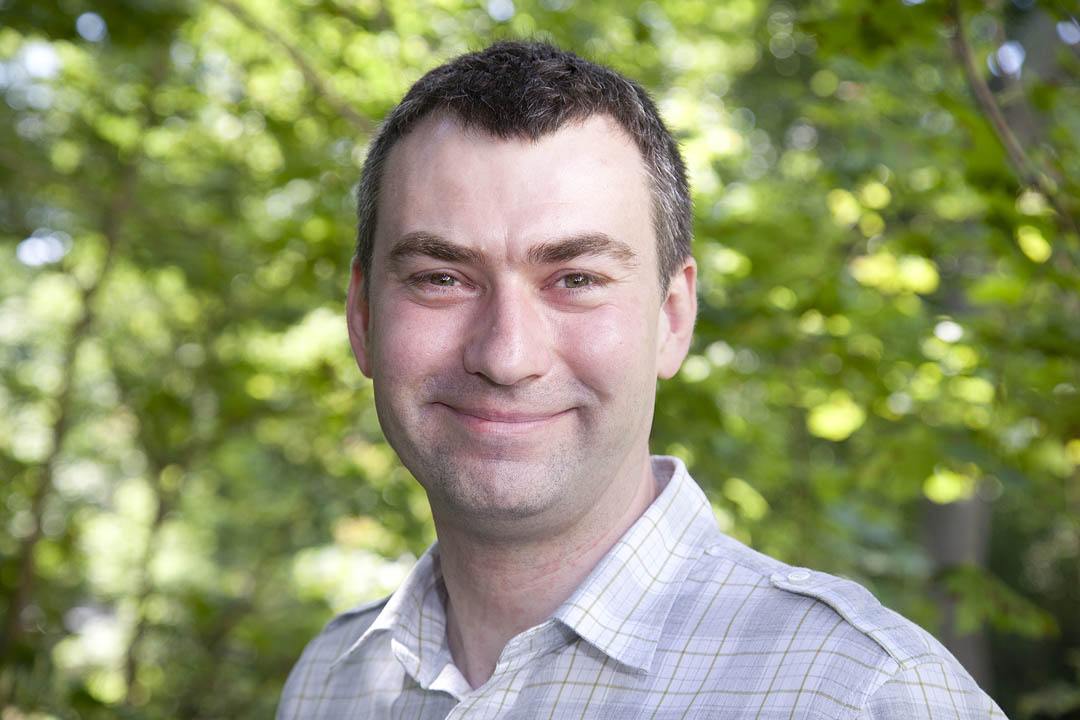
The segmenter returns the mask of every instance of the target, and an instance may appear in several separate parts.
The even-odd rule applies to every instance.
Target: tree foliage
[[[650,87],[686,154],[693,184],[702,305],[695,342],[682,372],[659,390],[653,450],[680,455],[709,492],[725,530],[784,560],[857,578],[903,614],[960,641],[986,632],[993,693],[1012,717],[1074,717],[1080,710],[1080,118],[1080,25],[1058,7],[1013,2],[685,0],[487,0],[301,0],[3,1],[0,8],[0,419],[0,712],[8,718],[156,718],[269,717],[291,663],[332,613],[391,590],[434,536],[425,497],[381,437],[370,390],[351,358],[342,318],[353,230],[352,192],[371,132],[412,81],[443,60],[501,37],[543,37],[616,67]]]

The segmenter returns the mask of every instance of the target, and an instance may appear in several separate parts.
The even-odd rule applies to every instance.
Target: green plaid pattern
[[[473,691],[452,662],[445,635],[444,591],[436,544],[419,561],[403,585],[390,598],[340,615],[309,644],[287,681],[277,713],[277,720],[369,718],[592,718],[622,720],[658,718],[850,718],[899,719],[1005,718],[1002,712],[933,636],[881,605],[861,586],[826,574],[790,567],[756,552],[720,533],[706,497],[677,458],[655,457],[653,470],[664,487],[660,496],[549,620],[516,636],[506,645],[491,679]]]

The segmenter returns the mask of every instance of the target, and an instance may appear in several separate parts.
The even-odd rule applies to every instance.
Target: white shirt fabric
[[[277,714],[277,720],[376,718],[587,718],[629,720],[636,718],[812,718],[880,720],[1005,718],[1002,712],[933,636],[880,604],[860,585],[822,573],[791,567],[756,552],[720,532],[708,500],[677,458],[653,457],[653,470],[663,492],[548,621],[516,635],[504,648],[491,679],[474,691],[454,665],[446,639],[445,595],[436,543],[424,554],[401,587],[387,599],[349,611],[334,619],[308,646],[287,680]]]

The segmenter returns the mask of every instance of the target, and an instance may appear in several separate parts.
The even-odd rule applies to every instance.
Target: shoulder
[[[313,661],[318,662],[333,663],[356,641],[368,630],[391,597],[387,596],[352,608],[336,616],[327,623],[319,634],[309,642],[295,668],[294,673],[300,666]]]
[[[392,595],[388,595],[351,608],[341,613],[330,620],[324,628],[323,633],[330,632],[342,627],[355,627],[356,623],[366,620],[369,625],[386,605]]]
[[[278,717],[285,717],[284,710],[306,698],[306,689],[314,678],[324,678],[332,666],[363,636],[376,620],[390,598],[385,597],[348,610],[334,617],[315,638],[308,643],[289,675],[282,693]]]
[[[859,639],[874,658],[874,666],[902,669],[935,657],[944,649],[924,630],[883,605],[861,585],[826,573],[788,565],[753,550],[727,536],[720,536],[705,547],[703,555],[691,577],[703,581],[723,577],[728,581],[724,584],[753,589],[754,604],[746,611],[753,615],[765,615],[778,612],[789,613],[795,608],[801,608],[818,623],[831,623],[832,636],[849,641]]]
[[[955,661],[949,662],[943,659],[926,659],[896,672],[869,697],[857,716],[858,720],[908,720],[912,718],[952,717],[963,718],[988,718],[992,720],[1006,720],[1006,716],[996,704]]]
[[[755,551],[729,537],[717,534],[706,543],[684,590],[692,606],[709,608],[700,624],[707,634],[726,645],[724,652],[744,657],[746,663],[761,665],[759,672],[814,692],[834,706],[825,716],[869,718],[918,718],[938,715],[938,709],[949,708],[949,717],[1004,717],[950,653],[928,632],[884,606],[870,592],[857,583],[824,573],[790,566]]]

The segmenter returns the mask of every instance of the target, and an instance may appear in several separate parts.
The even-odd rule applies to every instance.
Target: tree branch
[[[79,316],[72,328],[64,348],[61,381],[56,397],[57,415],[52,428],[52,445],[49,453],[39,467],[30,471],[36,474],[31,504],[31,513],[34,523],[33,531],[21,541],[19,551],[18,578],[8,599],[8,614],[0,638],[0,659],[5,658],[18,641],[22,632],[21,615],[34,597],[37,581],[35,549],[42,536],[42,523],[46,504],[54,486],[53,479],[73,417],[75,364],[81,343],[91,334],[96,317],[93,307],[94,298],[107,277],[122,235],[124,222],[132,207],[139,177],[141,156],[137,155],[119,167],[119,179],[110,201],[104,204],[100,223],[105,242],[105,253],[96,277],[81,291]],[[167,46],[162,46],[160,57],[152,72],[153,88],[159,87],[166,71]],[[144,117],[143,130],[150,123]]]
[[[93,299],[108,273],[120,230],[119,226],[130,205],[137,179],[138,167],[132,163],[126,170],[111,206],[106,209],[103,225],[106,247],[105,256],[96,279],[81,292],[81,314],[72,329],[64,349],[62,383],[56,398],[57,416],[52,428],[52,447],[48,455],[36,472],[36,485],[32,494],[31,509],[34,525],[32,532],[23,539],[20,545],[18,578],[9,599],[8,616],[0,642],[0,658],[6,657],[8,652],[17,642],[21,634],[21,614],[33,598],[36,582],[34,551],[43,534],[41,528],[45,506],[53,486],[52,480],[72,418],[74,366],[79,348],[90,333],[95,316],[92,307]]]
[[[244,25],[280,47],[288,54],[315,92],[319,95],[341,116],[361,132],[370,133],[374,130],[373,124],[365,117],[352,108],[347,102],[328,87],[311,64],[298,49],[273,29],[256,19],[245,9],[231,0],[210,0],[215,4],[226,10]]]
[[[952,42],[954,52],[963,67],[969,84],[979,107],[987,118],[1004,149],[1021,183],[1036,190],[1046,197],[1057,213],[1061,224],[1073,235],[1080,237],[1080,231],[1075,220],[1045,176],[1036,170],[1019,140],[997,104],[992,92],[980,74],[973,54],[964,34],[962,9],[960,0],[952,0],[952,20],[954,24]],[[1080,264],[1069,249],[1064,249],[1074,267]]]
[[[132,705],[139,667],[139,654],[143,640],[149,628],[149,624],[146,607],[153,590],[151,570],[162,528],[171,508],[171,503],[160,483],[160,476],[164,468],[156,462],[153,466],[153,484],[158,505],[145,542],[139,564],[137,586],[134,598],[134,608],[136,619],[132,636],[125,651],[123,664],[126,689],[125,704]]]

